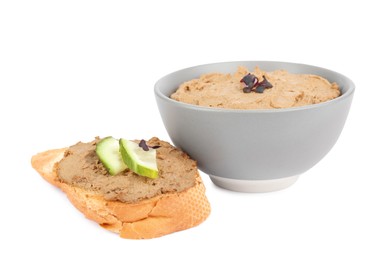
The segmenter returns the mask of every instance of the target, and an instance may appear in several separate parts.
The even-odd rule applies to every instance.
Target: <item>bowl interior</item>
[[[167,75],[159,80],[155,85],[155,94],[162,98],[168,99],[173,101],[169,96],[176,91],[180,84],[186,81],[199,77],[203,74],[216,72],[223,73],[234,73],[240,65],[248,68],[248,70],[252,70],[257,66],[266,71],[272,71],[282,69],[286,70],[291,73],[306,74],[314,74],[325,78],[329,81],[338,83],[341,91],[341,96],[335,99],[343,98],[346,95],[352,94],[354,90],[354,85],[351,80],[340,73],[323,68],[315,66],[303,64],[295,63],[272,61],[236,61],[232,62],[227,62],[207,64],[188,68],[177,71]],[[191,104],[183,104],[187,106]]]

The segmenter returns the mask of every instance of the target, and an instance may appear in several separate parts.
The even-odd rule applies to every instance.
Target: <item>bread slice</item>
[[[67,148],[46,151],[35,155],[31,159],[32,166],[45,180],[61,189],[67,196],[73,205],[79,210],[88,218],[98,223],[102,227],[106,229],[120,234],[121,238],[140,239],[146,239],[158,237],[178,231],[184,230],[198,225],[204,221],[210,214],[210,205],[205,195],[205,188],[198,173],[196,175],[195,185],[181,192],[167,193],[159,195],[149,199],[145,199],[135,203],[128,203],[117,201],[107,201],[101,195],[89,190],[69,185],[59,180],[56,170],[56,163],[63,159],[65,153]]]

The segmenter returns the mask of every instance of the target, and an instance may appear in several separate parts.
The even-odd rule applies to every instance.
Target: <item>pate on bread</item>
[[[78,209],[88,218],[98,223],[104,228],[117,233],[124,238],[140,239],[157,237],[196,226],[205,220],[210,213],[210,205],[205,194],[205,188],[197,170],[196,162],[183,152],[169,144],[156,138],[152,138],[148,143],[159,146],[157,157],[159,172],[159,178],[151,179],[138,175],[128,169],[121,173],[114,176],[109,175],[95,154],[95,145],[99,139],[88,143],[79,143],[70,147],[42,152],[32,157],[32,166],[44,179],[64,191],[74,206]]]

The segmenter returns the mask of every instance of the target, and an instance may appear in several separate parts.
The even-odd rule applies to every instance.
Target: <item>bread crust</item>
[[[72,186],[59,181],[56,170],[56,163],[60,161],[63,157],[67,148],[63,148],[43,152],[33,156],[31,160],[32,167],[48,182],[64,191],[72,204],[88,218],[98,223],[102,227],[108,230],[118,233],[122,238],[139,239],[146,239],[158,237],[178,231],[184,230],[199,225],[209,216],[211,208],[205,194],[205,188],[198,173],[196,173],[195,185],[188,189],[178,193],[168,193],[134,203],[126,203],[118,201],[107,201],[100,195],[95,192]]]

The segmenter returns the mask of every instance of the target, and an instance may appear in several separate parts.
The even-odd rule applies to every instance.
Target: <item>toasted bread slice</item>
[[[72,204],[88,218],[98,223],[104,228],[114,232],[119,233],[122,238],[139,239],[146,239],[158,237],[178,231],[184,230],[198,225],[206,219],[210,213],[210,205],[205,195],[205,188],[199,175],[197,173],[194,186],[181,192],[168,193],[160,195],[134,203],[126,203],[118,201],[107,201],[101,195],[91,191],[69,185],[59,180],[56,171],[56,163],[63,158],[67,148],[44,151],[33,156],[31,162],[34,169],[48,182],[64,191]]]

